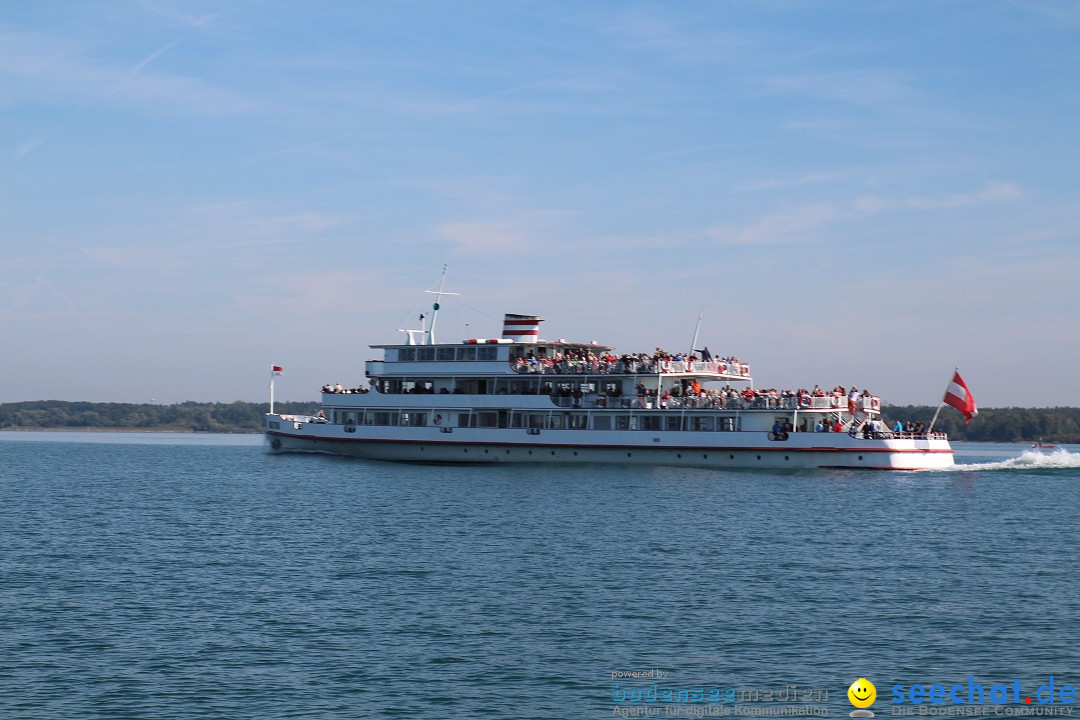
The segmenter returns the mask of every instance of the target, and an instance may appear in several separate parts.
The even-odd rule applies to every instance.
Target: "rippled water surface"
[[[1080,687],[1080,448],[1036,453],[1022,446],[958,445],[955,471],[903,473],[833,471],[739,472],[583,466],[453,467],[397,465],[313,455],[267,455],[256,436],[41,433],[0,433],[0,718],[602,718],[629,707],[618,692],[682,687],[825,690],[817,705],[838,718],[852,710],[845,689],[860,676],[878,685],[877,716],[891,715],[891,685],[975,683],[1021,683],[1026,696],[1048,680]],[[614,678],[612,673],[655,669],[670,673],[665,680]]]

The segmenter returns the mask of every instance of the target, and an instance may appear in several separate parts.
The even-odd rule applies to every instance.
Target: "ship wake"
[[[947,469],[952,471],[991,470],[1016,470],[1080,468],[1080,452],[1070,452],[1063,448],[1058,448],[1052,452],[1032,450],[1025,451],[1017,457],[995,462],[962,464],[957,464]]]

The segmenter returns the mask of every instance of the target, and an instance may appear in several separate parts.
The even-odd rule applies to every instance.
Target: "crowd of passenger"
[[[742,376],[749,376],[749,365],[732,356],[715,359],[705,350],[700,356],[692,353],[669,353],[657,347],[654,353],[630,353],[619,355],[608,353],[597,354],[590,350],[580,349],[568,349],[552,356],[530,353],[513,361],[516,372],[540,374],[604,374],[665,373],[704,371],[736,374]]]
[[[810,400],[814,397],[829,398],[828,407],[836,409],[845,409],[852,413],[865,408],[867,400],[876,399],[869,391],[853,386],[849,391],[840,385],[827,392],[816,385],[812,391],[802,388],[797,390],[769,388],[757,389],[748,388],[738,389],[728,385],[719,389],[703,389],[696,379],[681,382],[670,390],[662,393],[657,402],[662,409],[670,406],[706,408],[713,407],[735,409],[804,409],[813,406],[817,409],[822,409],[822,403],[815,403]],[[642,381],[637,384],[637,397],[646,401],[656,398],[656,390],[649,390]]]
[[[334,384],[336,385],[326,384],[322,387],[322,393],[331,394],[361,394],[369,392],[369,388],[364,387],[348,388],[344,388],[340,383]]]

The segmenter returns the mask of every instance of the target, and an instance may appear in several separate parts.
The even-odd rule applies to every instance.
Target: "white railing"
[[[771,410],[805,410],[849,412],[849,403],[847,397],[831,396],[785,396],[775,397],[768,395],[725,397],[706,395],[682,397],[628,396],[610,397],[587,395],[580,397],[552,395],[551,400],[556,406],[565,408],[666,409]],[[875,395],[858,398],[856,409],[865,412],[879,413],[880,401]]]
[[[695,362],[678,360],[620,361],[609,363],[601,361],[577,360],[564,360],[548,363],[538,358],[533,362],[520,363],[511,361],[511,369],[520,374],[561,374],[565,375],[586,374],[611,375],[640,374],[690,373],[701,374],[718,374],[730,377],[748,378],[750,374],[750,367],[748,363],[723,361]]]

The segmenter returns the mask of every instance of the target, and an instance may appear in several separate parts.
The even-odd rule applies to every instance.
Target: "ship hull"
[[[384,461],[423,463],[589,463],[710,468],[812,469],[825,468],[909,470],[941,469],[953,466],[953,453],[947,440],[896,438],[866,439],[841,433],[793,433],[784,441],[770,440],[765,432],[706,433],[644,433],[649,444],[629,443],[618,432],[585,432],[606,437],[580,438],[584,431],[546,431],[540,436],[517,429],[456,429],[450,434],[434,428],[408,429],[409,438],[361,434],[362,427],[347,437],[340,426],[312,424],[297,432],[267,430],[266,436],[270,452],[318,452]]]

